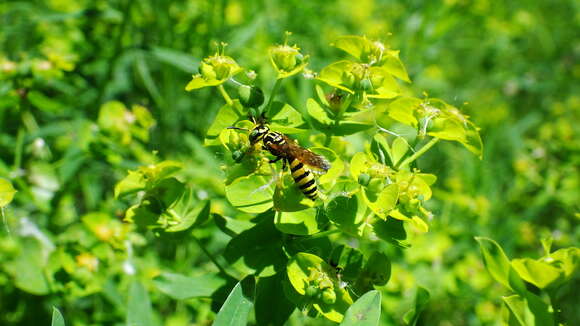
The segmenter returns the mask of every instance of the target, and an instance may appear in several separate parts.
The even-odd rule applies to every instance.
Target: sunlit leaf
[[[307,253],[298,253],[288,261],[287,270],[289,279],[292,285],[297,292],[302,295],[306,295],[306,288],[309,283],[309,278],[314,271],[317,271],[326,277],[336,282],[336,271],[318,256]],[[325,317],[330,320],[337,322],[341,322],[346,311],[353,301],[347,291],[335,285],[333,289],[336,295],[336,302],[329,304],[318,300],[313,303],[313,307]]]
[[[275,222],[275,227],[284,233],[298,235],[310,235],[319,232],[316,216],[318,215],[317,208],[309,208],[304,210],[289,212],[277,212]]]
[[[268,185],[268,181],[266,177],[255,175],[245,176],[237,179],[229,185],[226,186],[226,196],[229,202],[235,207],[241,211],[249,213],[260,213],[265,211],[272,207],[273,204],[272,199],[274,190],[272,185]]]
[[[13,199],[16,192],[17,192],[13,187],[11,182],[3,178],[0,178],[0,208],[7,206]]]
[[[381,295],[379,291],[374,290],[366,293],[353,303],[345,313],[341,326],[378,326],[380,321],[381,307]]]

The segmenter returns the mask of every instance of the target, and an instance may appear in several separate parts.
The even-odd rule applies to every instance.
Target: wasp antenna
[[[225,129],[230,129],[241,130],[248,131],[250,130],[246,128],[242,128],[233,126],[230,126]]]

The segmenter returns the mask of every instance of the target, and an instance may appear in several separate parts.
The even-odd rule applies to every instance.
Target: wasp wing
[[[316,154],[311,151],[300,146],[292,139],[284,135],[287,146],[286,150],[290,156],[297,159],[302,163],[319,170],[328,171],[331,167],[329,162],[323,156]]]

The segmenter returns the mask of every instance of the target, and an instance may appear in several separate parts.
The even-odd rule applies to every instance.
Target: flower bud
[[[259,87],[243,85],[238,88],[239,98],[241,103],[246,107],[258,107],[263,104],[264,100],[264,96],[262,91]]]
[[[299,63],[298,61],[302,62],[303,57],[298,50],[298,48],[285,45],[281,45],[276,47],[272,48],[271,53],[271,59],[275,66],[278,70],[289,71],[293,70]]]
[[[361,173],[358,178],[358,182],[359,184],[364,186],[368,186],[369,182],[370,182],[371,178],[368,174],[364,173]]]
[[[207,80],[211,80],[216,79],[216,74],[212,66],[202,61],[199,67],[199,72],[202,76],[203,78]]]
[[[306,288],[305,293],[307,297],[316,297],[319,292],[319,288],[314,285],[311,284]]]
[[[329,288],[326,288],[322,293],[322,301],[326,304],[332,304],[336,302],[336,294],[333,289]]]
[[[360,84],[360,89],[364,90],[366,92],[372,92],[373,90],[373,85],[370,79],[366,78],[361,80],[359,86]]]
[[[383,182],[381,179],[377,178],[372,178],[369,183],[367,187],[369,191],[376,193],[379,193],[383,188]]]

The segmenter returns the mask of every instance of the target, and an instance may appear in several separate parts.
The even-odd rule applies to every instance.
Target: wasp
[[[270,160],[270,164],[283,159],[283,170],[289,165],[292,176],[295,182],[305,196],[314,201],[318,196],[318,191],[316,182],[311,169],[314,169],[326,172],[330,167],[330,163],[323,157],[314,153],[313,152],[298,145],[296,141],[281,133],[272,130],[265,124],[257,124],[250,132],[249,139],[252,146],[261,141],[263,150],[266,150],[277,158]],[[236,130],[241,128],[232,127]]]

